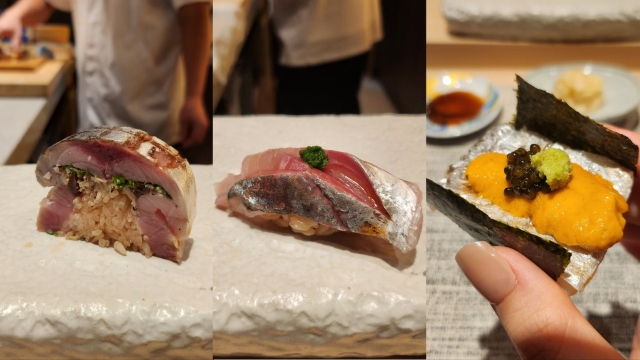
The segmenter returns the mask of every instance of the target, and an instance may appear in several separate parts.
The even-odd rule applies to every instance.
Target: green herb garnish
[[[58,232],[50,230],[47,230],[46,232],[47,234],[57,236],[58,234]]]
[[[94,176],[91,173],[85,170],[76,168],[74,166],[70,165],[66,165],[65,168],[80,175]]]
[[[117,189],[121,189],[128,185],[129,188],[142,190],[146,189],[146,185],[150,185],[153,187],[153,191],[160,194],[168,199],[172,200],[172,198],[163,187],[156,184],[148,183],[137,181],[129,180],[119,176],[112,176],[111,179]]]
[[[299,152],[301,159],[307,163],[313,168],[322,169],[327,165],[328,161],[328,157],[324,150],[319,146],[308,146],[307,148]]]
[[[128,180],[127,180],[122,177],[116,176],[112,176],[112,180],[117,189],[121,189],[125,186],[128,185]]]

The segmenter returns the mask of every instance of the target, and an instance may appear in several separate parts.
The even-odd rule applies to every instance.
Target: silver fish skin
[[[539,134],[525,129],[517,131],[512,125],[504,124],[490,129],[469,151],[458,163],[451,165],[446,178],[440,181],[441,185],[455,192],[466,200],[473,204],[492,218],[533,234],[549,241],[556,242],[553,236],[541,234],[537,232],[530,219],[515,217],[498,206],[479,196],[472,190],[467,180],[465,172],[470,162],[477,157],[485,153],[492,152],[507,154],[520,147],[527,148],[534,143],[540,145],[542,149],[551,147],[561,149],[568,154],[572,163],[577,163],[586,170],[592,173],[598,174],[612,183],[614,187],[625,199],[629,198],[634,180],[633,172],[607,157],[573,149],[558,143],[554,142]],[[568,294],[572,295],[578,292],[582,292],[595,273],[607,250],[592,253],[577,247],[566,248],[571,254],[571,261],[557,281]]]
[[[338,190],[318,177],[306,172],[281,172],[242,179],[231,186],[227,195],[229,209],[250,217],[268,213],[300,216],[342,231],[371,235],[385,239],[398,249],[405,253],[414,249],[419,239],[422,219],[421,193],[417,185],[404,181],[373,165],[350,155],[363,168],[390,218],[347,193]]]
[[[130,180],[154,183],[163,187],[171,197],[171,206],[161,205],[166,209],[171,208],[165,215],[169,224],[175,227],[174,231],[180,246],[189,235],[196,213],[196,190],[195,179],[187,160],[180,157],[178,152],[163,141],[140,130],[128,127],[109,127],[105,126],[83,131],[64,139],[48,148],[39,158],[35,171],[38,182],[43,186],[65,185],[54,169],[57,166],[71,165],[79,169],[86,170],[103,179],[109,179],[113,176],[118,175]],[[178,251],[174,260],[180,263],[181,251]]]

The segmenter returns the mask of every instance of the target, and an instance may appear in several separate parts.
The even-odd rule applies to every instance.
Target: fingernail
[[[509,264],[486,242],[481,241],[465,245],[456,255],[456,261],[465,275],[477,290],[491,303],[499,303],[512,291],[516,284],[516,278]]]

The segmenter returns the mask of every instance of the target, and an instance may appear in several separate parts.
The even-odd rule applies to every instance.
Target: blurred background
[[[21,51],[26,55],[21,59],[10,59],[11,50],[9,35],[0,42],[0,124],[2,128],[0,135],[0,164],[34,163],[47,147],[77,131],[79,118],[78,109],[78,81],[76,69],[76,38],[71,13],[56,9],[44,23],[26,27],[22,37]],[[193,164],[211,164],[212,137],[211,131],[207,131],[201,144],[187,148],[177,146],[183,156]],[[211,56],[209,56],[202,100],[209,124],[213,112],[212,75]],[[18,1],[15,0],[0,0],[0,12],[4,12]],[[158,13],[141,15],[150,19]],[[124,78],[123,83],[130,82],[137,80]],[[140,71],[155,71],[152,69],[140,69]],[[58,0],[50,3],[65,3]],[[136,49],[129,49],[133,54]]]
[[[333,1],[247,0],[213,0],[214,55],[213,59],[214,103],[216,115],[282,114],[298,115],[351,113],[372,114],[390,113],[419,114],[424,113],[424,50],[422,36],[425,25],[425,1],[363,0]],[[312,104],[306,111],[286,109],[287,93],[294,92],[299,100],[305,95],[305,85],[316,92],[307,96],[318,98],[327,85],[318,85],[314,74],[320,73],[330,77],[337,72],[345,75],[354,72],[361,77],[356,85],[359,109],[355,111],[327,108],[314,109]],[[348,49],[346,38],[354,39],[351,47],[360,47],[365,43],[371,43],[361,64],[354,67],[342,67],[341,61],[358,61]],[[376,40],[376,30],[362,28],[379,22],[382,39]],[[374,37],[374,41],[358,39],[354,33],[363,33]],[[321,56],[332,52],[333,57]],[[333,11],[336,16],[326,16]],[[321,51],[315,46],[320,42]],[[362,24],[358,30],[354,24]],[[347,81],[343,88],[351,86]],[[366,49],[360,48],[358,55]]]

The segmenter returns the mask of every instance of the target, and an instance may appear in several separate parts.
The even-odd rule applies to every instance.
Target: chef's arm
[[[21,41],[22,29],[25,26],[33,26],[47,21],[55,9],[44,0],[18,0],[15,4],[4,11],[0,16],[0,37],[5,38],[11,38],[11,43],[12,49],[18,53]]]
[[[203,96],[211,48],[210,6],[210,2],[194,3],[182,6],[178,13],[178,18],[181,34],[182,53],[185,65],[186,79],[186,95],[185,104],[180,115],[180,141],[183,147],[189,147],[201,143],[209,126],[209,121],[204,109]]]

